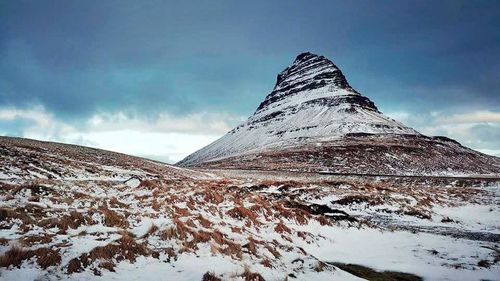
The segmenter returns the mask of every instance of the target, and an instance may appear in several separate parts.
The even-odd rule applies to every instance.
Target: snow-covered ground
[[[0,280],[191,280],[307,280],[360,280],[368,274],[354,271],[347,264],[355,264],[376,270],[375,274],[394,274],[386,271],[406,272],[405,280],[416,280],[420,277],[429,280],[499,280],[499,183],[494,181],[391,178],[371,178],[275,172],[216,171],[193,171],[103,151],[93,156],[92,151],[78,148],[81,152],[41,143],[31,146],[24,143],[10,147],[8,156],[0,158],[4,176],[0,181]],[[38,169],[39,174],[27,173]]]

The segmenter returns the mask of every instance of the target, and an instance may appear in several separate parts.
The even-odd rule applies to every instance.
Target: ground
[[[339,176],[305,173],[226,170],[186,170],[143,159],[83,148],[77,151],[68,146],[21,142],[0,147],[2,152],[0,178],[0,279],[7,280],[241,280],[422,280],[500,280],[499,251],[500,232],[499,183],[496,179],[463,179]]]

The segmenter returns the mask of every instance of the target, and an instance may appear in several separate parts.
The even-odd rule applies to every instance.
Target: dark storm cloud
[[[333,2],[265,1],[240,2],[232,1],[0,1],[0,104],[6,106],[27,107],[41,104],[57,117],[67,120],[78,120],[97,112],[124,111],[147,117],[162,111],[183,114],[201,111],[223,111],[240,115],[249,115],[273,86],[276,74],[289,64],[299,52],[307,50],[324,54],[341,67],[354,87],[371,98],[384,110],[405,110],[411,112],[461,107],[499,109],[500,82],[499,41],[500,11],[498,3],[485,1],[394,2],[352,1]]]

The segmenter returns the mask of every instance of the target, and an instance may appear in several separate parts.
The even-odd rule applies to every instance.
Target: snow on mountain
[[[278,75],[276,84],[273,90],[260,105],[254,114],[244,123],[232,130],[219,140],[187,157],[179,164],[188,165],[266,149],[309,142],[313,139],[337,139],[349,133],[371,133],[418,134],[418,132],[380,113],[373,102],[358,93],[351,87],[338,67],[325,57],[307,53],[303,53],[298,56],[293,63]]]
[[[289,167],[294,169],[307,170],[345,172],[369,164],[369,160],[376,160],[377,167],[391,166],[395,158],[376,155],[364,162],[356,161],[350,164],[342,159],[348,156],[341,151],[331,154],[324,150],[325,147],[348,147],[363,142],[369,142],[373,144],[371,151],[380,151],[380,146],[384,146],[383,150],[389,154],[397,154],[396,151],[387,150],[388,144],[393,144],[393,148],[404,147],[409,148],[405,152],[410,159],[412,155],[421,156],[428,154],[418,149],[424,147],[429,150],[442,150],[431,154],[438,158],[444,155],[457,155],[449,162],[456,162],[457,158],[470,154],[474,155],[472,162],[482,162],[477,169],[462,169],[451,164],[452,171],[444,164],[435,169],[431,166],[419,167],[412,161],[407,161],[399,169],[390,170],[377,168],[363,171],[367,173],[387,172],[392,173],[409,173],[416,171],[431,173],[500,173],[500,160],[467,149],[465,154],[459,143],[446,138],[430,138],[382,114],[370,99],[363,96],[351,87],[338,67],[325,57],[309,53],[303,53],[298,56],[293,63],[278,75],[275,87],[259,106],[254,114],[245,122],[211,144],[190,155],[177,164],[181,166],[229,167],[238,168],[244,161],[244,168],[265,167],[275,169],[285,168],[280,162],[288,162],[290,158],[276,156],[276,153],[287,152],[305,155],[319,153],[319,158],[306,160],[312,167]],[[327,163],[320,158],[337,158],[342,161],[334,163]],[[267,163],[255,162],[256,158],[266,158]],[[430,159],[440,162],[448,159]],[[352,142],[346,141],[357,137]]]

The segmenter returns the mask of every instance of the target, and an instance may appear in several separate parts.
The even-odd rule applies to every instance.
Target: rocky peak
[[[278,74],[276,84],[273,90],[258,107],[256,113],[264,109],[269,105],[275,102],[294,96],[299,93],[307,91],[317,90],[332,91],[340,89],[348,91],[352,94],[359,95],[349,84],[340,69],[331,61],[323,56],[313,54],[309,52],[305,52],[298,55],[293,63]]]

